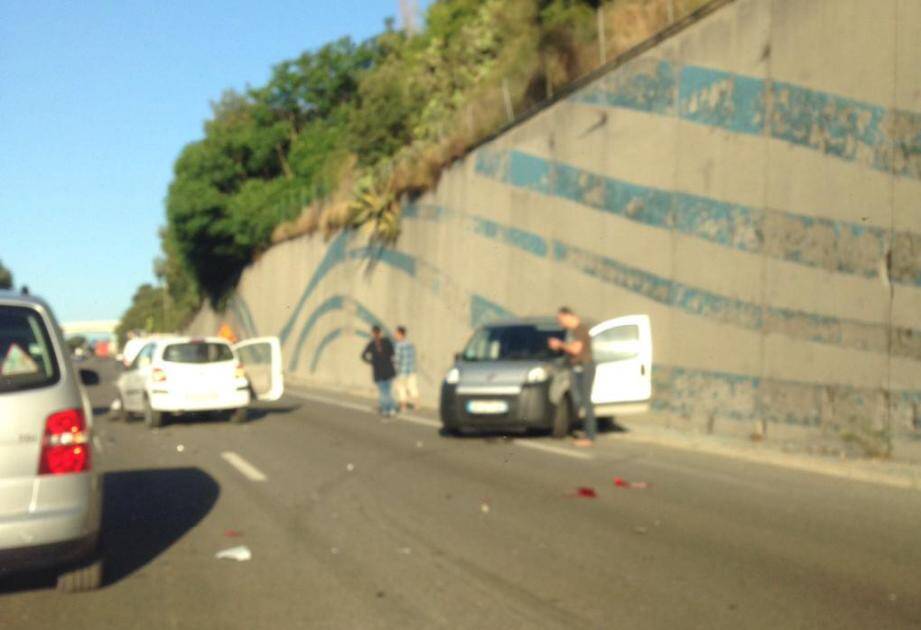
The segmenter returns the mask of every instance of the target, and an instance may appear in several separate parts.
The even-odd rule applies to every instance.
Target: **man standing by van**
[[[375,324],[372,328],[372,338],[363,351],[361,359],[372,366],[372,377],[379,390],[379,408],[381,415],[390,416],[395,414],[396,410],[391,388],[395,373],[393,362],[394,352],[393,345],[389,339],[383,335],[380,327]]]
[[[557,314],[557,321],[566,331],[566,340],[551,338],[547,341],[551,349],[561,351],[567,355],[570,368],[571,382],[570,388],[578,411],[580,407],[584,412],[585,438],[576,439],[575,445],[581,447],[592,447],[597,433],[597,423],[591,398],[595,372],[590,337],[588,328],[570,308],[564,306],[560,308]]]

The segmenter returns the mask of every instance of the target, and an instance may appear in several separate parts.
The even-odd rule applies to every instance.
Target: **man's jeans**
[[[585,412],[584,426],[587,438],[591,440],[595,440],[597,433],[597,423],[591,398],[592,387],[595,375],[595,367],[593,363],[585,366],[577,366],[571,369],[572,384],[571,389],[577,409],[582,408]]]
[[[379,391],[379,406],[381,413],[390,413],[396,411],[396,406],[391,391],[392,383],[392,379],[376,381]]]

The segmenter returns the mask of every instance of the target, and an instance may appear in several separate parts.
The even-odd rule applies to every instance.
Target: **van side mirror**
[[[100,384],[101,380],[98,372],[88,369],[79,369],[79,375],[81,383],[86,386],[95,386]]]
[[[454,358],[455,362],[458,362],[462,360],[463,358],[463,354],[459,352],[458,352],[454,354]]]

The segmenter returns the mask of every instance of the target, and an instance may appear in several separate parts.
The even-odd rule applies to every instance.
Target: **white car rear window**
[[[163,360],[167,362],[180,363],[193,363],[198,364],[231,361],[234,357],[231,349],[228,344],[208,342],[189,342],[168,345],[164,350]]]

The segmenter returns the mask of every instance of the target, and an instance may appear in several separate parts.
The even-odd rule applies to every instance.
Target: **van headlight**
[[[447,373],[444,380],[446,384],[454,385],[458,383],[460,379],[460,370],[456,367],[452,367]]]
[[[539,366],[534,368],[533,368],[527,373],[526,380],[527,383],[539,383],[543,382],[547,380],[549,376],[547,370],[544,368]]]

